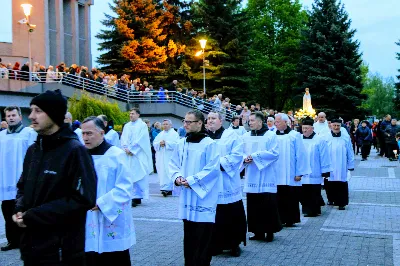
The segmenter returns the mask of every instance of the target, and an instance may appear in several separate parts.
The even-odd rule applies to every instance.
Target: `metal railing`
[[[42,83],[60,83],[66,74],[65,72],[32,72],[32,80],[33,82]],[[0,79],[7,79],[18,80],[29,81],[29,72],[25,71],[15,70],[3,69],[0,69]]]
[[[119,83],[112,85],[107,84],[76,75],[63,72],[54,72],[55,75],[48,77],[46,72],[32,72],[32,81],[40,83],[61,83],[65,85],[73,87],[121,101],[129,103],[176,103],[191,108],[199,110],[206,114],[212,111],[220,113],[226,121],[230,121],[235,113],[231,110],[235,110],[236,106],[234,105],[230,105],[230,110],[223,107],[219,107],[204,100],[187,95],[179,92],[162,90],[163,91],[137,91],[130,88],[127,84]],[[9,70],[9,78],[29,81],[29,72]],[[10,75],[11,71],[15,71]]]

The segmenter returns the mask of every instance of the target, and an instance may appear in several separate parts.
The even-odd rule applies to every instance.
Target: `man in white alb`
[[[20,241],[20,235],[21,229],[13,222],[12,217],[14,211],[17,189],[16,185],[22,173],[24,158],[28,148],[37,139],[37,134],[31,127],[25,127],[22,123],[22,116],[20,108],[16,106],[8,106],[4,111],[6,120],[8,124],[8,128],[0,132],[0,199],[2,202],[1,208],[5,222],[5,232],[8,244],[0,249],[3,251],[7,251],[19,247]]]
[[[171,120],[165,119],[162,124],[163,128],[163,131],[159,133],[156,137],[153,142],[153,146],[156,153],[155,157],[156,159],[156,164],[157,172],[160,182],[160,190],[163,196],[165,197],[172,194],[173,188],[173,183],[169,177],[169,164],[173,152],[176,147],[179,140],[180,139],[178,133],[172,128],[172,124]]]
[[[130,122],[126,123],[123,129],[123,133],[121,137],[121,146],[128,156],[128,165],[131,171],[135,172],[134,178],[132,207],[134,207],[138,204],[141,204],[141,199],[148,199],[149,195],[149,189],[148,176],[153,170],[152,154],[151,152],[150,139],[147,125],[140,118],[140,112],[138,108],[132,108],[130,112]]]

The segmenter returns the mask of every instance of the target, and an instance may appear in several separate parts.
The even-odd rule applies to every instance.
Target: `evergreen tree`
[[[114,16],[110,14],[105,14],[106,19],[102,20],[101,22],[105,27],[105,29],[101,29],[99,33],[95,37],[101,40],[98,50],[104,52],[98,57],[97,62],[104,66],[101,68],[111,73],[121,74],[122,73],[131,67],[130,61],[122,57],[120,52],[124,43],[128,40],[121,33],[120,35],[115,23],[115,18],[117,14],[118,7],[117,7],[119,0],[114,0],[113,4],[109,4],[109,8],[114,14]]]
[[[400,69],[398,69],[399,75],[396,76],[398,80],[397,84],[396,82],[395,85],[395,93],[394,106],[398,116],[399,114],[400,116]],[[396,57],[400,62],[400,52],[399,52],[397,54],[396,52]],[[395,43],[397,44],[396,45],[400,46],[400,41]]]
[[[195,52],[200,50],[199,39],[203,38],[207,39],[207,45],[205,55],[209,63],[206,67],[206,88],[209,95],[220,93],[237,101],[248,98],[246,92],[248,81],[248,77],[244,65],[247,50],[246,43],[245,31],[242,26],[245,18],[241,5],[241,0],[200,0],[193,4],[193,18],[192,22],[195,29],[196,33],[189,45],[187,52],[187,62],[193,72],[190,76],[192,82],[192,86],[196,88],[202,88],[203,80],[203,64],[201,57],[197,58],[194,57]]]
[[[310,88],[313,103],[313,107],[320,111],[328,112],[329,115],[337,115],[341,116],[347,120],[355,116],[360,115],[360,108],[362,100],[366,98],[361,92],[363,86],[361,68],[362,60],[359,51],[359,42],[354,39],[355,30],[351,29],[351,21],[343,5],[335,0],[316,0],[311,11],[307,29],[303,32],[304,36],[304,40],[301,44],[301,58],[298,70],[298,75],[301,85],[298,89],[299,95],[306,87]]]
[[[272,108],[280,111],[284,109],[288,110],[293,107],[293,102],[294,88],[298,86],[296,70],[300,57],[300,49],[301,31],[305,26],[307,18],[306,12],[301,10],[301,5],[298,0],[293,1],[289,0],[249,0],[247,10],[249,17],[248,28],[251,32],[251,38],[252,42],[249,51],[249,60],[247,66],[252,75],[251,88],[251,95],[260,100],[263,106]]]

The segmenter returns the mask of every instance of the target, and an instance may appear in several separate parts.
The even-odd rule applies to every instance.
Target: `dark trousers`
[[[387,157],[391,159],[395,159],[395,155],[393,151],[396,150],[397,150],[397,154],[399,154],[399,148],[397,143],[391,144],[393,143],[386,143],[387,153]]]
[[[18,246],[18,248],[20,244],[21,228],[17,226],[17,224],[13,222],[12,217],[15,207],[15,201],[14,199],[12,200],[6,200],[2,201],[1,207],[3,215],[5,222],[5,231],[7,240],[11,245]]]
[[[112,265],[125,266],[131,266],[131,263],[129,249],[122,251],[107,252],[99,254],[100,253],[94,252],[87,252],[86,255],[86,266],[108,266]]]
[[[209,266],[212,258],[211,245],[213,229],[214,224],[207,222],[194,222],[186,220],[183,220],[184,224],[184,248],[185,266]]]
[[[54,261],[48,260],[50,261],[34,260],[25,260],[24,262],[24,266],[86,266],[85,260],[84,256],[79,258],[68,261],[62,262]]]
[[[380,146],[380,156],[386,155],[386,157],[388,157],[387,150],[387,145],[386,147],[387,143],[386,145],[385,140],[384,138],[379,138]]]
[[[361,148],[361,154],[363,159],[366,159],[367,157],[370,153],[371,148],[371,144],[363,144]]]
[[[348,205],[349,201],[348,184],[348,182],[334,181],[327,181],[325,178],[325,189],[327,196],[328,200],[336,206],[344,206]]]
[[[300,223],[300,213],[299,204],[301,191],[301,187],[299,186],[277,185],[277,192],[278,206],[279,214],[282,224],[291,225],[296,223]]]

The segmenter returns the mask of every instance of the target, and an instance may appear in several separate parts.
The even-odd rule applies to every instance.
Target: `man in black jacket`
[[[87,211],[94,207],[96,202],[96,192],[97,180],[92,158],[68,125],[64,124],[64,118],[67,108],[67,102],[59,90],[55,91],[47,91],[33,98],[31,102],[31,113],[29,117],[32,121],[32,127],[39,134],[35,143],[29,147],[24,160],[23,172],[17,185],[18,189],[15,209],[13,217],[14,222],[24,229],[20,243],[21,256],[25,266],[48,265],[57,265],[84,266],[85,225]]]
[[[390,125],[386,126],[384,133],[385,139],[385,143],[387,151],[387,157],[388,157],[390,161],[397,161],[394,151],[397,151],[398,154],[399,148],[396,140],[396,136],[400,131],[399,125],[398,127],[397,124],[397,119],[392,119]]]

